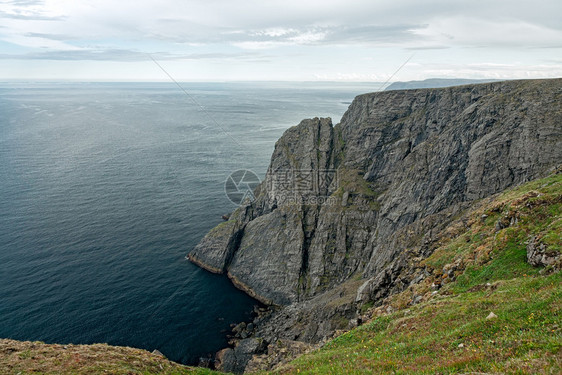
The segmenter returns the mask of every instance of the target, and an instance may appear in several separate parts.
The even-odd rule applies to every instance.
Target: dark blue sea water
[[[263,178],[275,142],[284,130],[306,117],[330,116],[337,122],[355,95],[376,89],[373,85],[356,84],[226,83],[183,83],[191,99],[172,83],[0,83],[0,337],[61,343],[105,343],[159,350],[173,360],[189,364],[226,345],[225,332],[231,323],[249,319],[255,301],[233,287],[225,277],[211,274],[189,263],[184,257],[208,230],[221,221],[220,216],[235,209],[224,194],[223,181],[236,169],[251,169]]]

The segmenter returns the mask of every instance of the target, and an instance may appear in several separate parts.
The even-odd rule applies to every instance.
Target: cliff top
[[[425,88],[439,88],[463,85],[474,84],[498,81],[492,79],[488,80],[484,79],[469,79],[447,78],[429,78],[429,79],[414,81],[399,82],[394,82],[385,88],[385,91],[400,90],[420,89]]]

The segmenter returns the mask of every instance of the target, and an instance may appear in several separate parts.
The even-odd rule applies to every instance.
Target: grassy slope
[[[161,356],[150,353],[144,350],[125,347],[115,347],[104,344],[86,345],[54,345],[37,342],[25,342],[2,339],[0,343],[0,374],[120,374],[150,374],[181,375],[185,374],[196,375],[208,375],[217,373],[208,370],[183,366],[169,361]]]
[[[498,373],[533,374],[539,373],[562,374],[562,272],[554,273],[547,269],[533,268],[526,261],[526,241],[534,235],[551,250],[562,250],[562,173],[525,185],[484,202],[456,224],[446,230],[437,250],[423,263],[433,274],[421,283],[392,298],[388,302],[396,311],[389,314],[383,313],[387,308],[376,310],[378,316],[368,323],[333,340],[319,350],[299,358],[277,372],[282,373],[338,374],[342,373],[353,374],[387,373],[398,374]],[[413,295],[424,295],[423,302],[413,306],[409,304]],[[442,288],[432,295],[430,287],[432,283],[442,283]],[[508,227],[500,230],[495,228],[498,220]],[[486,319],[492,311],[498,318]]]

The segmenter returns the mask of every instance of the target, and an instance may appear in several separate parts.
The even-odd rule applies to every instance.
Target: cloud
[[[425,28],[417,29],[413,32],[428,39],[441,44],[474,47],[519,47],[562,46],[562,30],[540,25],[498,17],[498,19],[492,20],[469,18],[462,15],[433,21]]]
[[[12,14],[0,11],[0,19],[10,19],[19,20],[36,21],[40,20],[41,21],[60,21],[66,19],[66,17],[58,16],[60,17],[47,16],[28,14],[30,15],[20,14]]]
[[[86,60],[93,61],[119,61],[123,62],[142,61],[151,61],[150,55],[158,61],[171,60],[217,60],[240,59],[256,59],[256,55],[249,53],[211,53],[189,54],[173,54],[162,52],[150,54],[139,51],[123,49],[85,49],[83,50],[55,51],[42,51],[23,54],[0,54],[0,60],[51,60],[82,61]]]
[[[8,19],[32,21],[60,21],[65,19],[66,17],[56,14],[51,13],[45,5],[46,5],[44,0],[7,0],[0,4],[0,19]]]
[[[562,64],[532,64],[530,65],[488,62],[483,62],[479,63],[474,63],[464,64],[460,63],[450,64],[428,64],[423,66],[425,77],[470,78],[507,79],[516,77],[519,78],[546,78],[556,76],[562,76]]]
[[[28,60],[39,64],[40,60],[69,61],[105,61],[126,62],[147,60],[145,52],[155,53],[160,60],[201,61],[201,65],[189,64],[192,69],[208,74],[223,74],[225,70],[250,74],[260,68],[263,76],[293,74],[290,69],[298,65],[306,77],[333,77],[352,80],[382,76],[396,68],[393,64],[414,50],[427,61],[431,60],[446,61],[452,69],[460,68],[460,73],[497,69],[514,74],[529,70],[541,75],[550,68],[539,65],[560,51],[562,44],[562,24],[559,20],[562,4],[559,0],[535,0],[532,7],[524,0],[513,0],[508,5],[503,1],[397,0],[390,2],[366,0],[270,0],[266,1],[244,0],[119,0],[78,1],[74,0],[5,0],[0,3],[0,43],[7,48],[0,56],[3,61]],[[443,66],[437,69],[422,62],[418,69],[447,76],[452,71]],[[501,63],[497,66],[468,67],[460,63],[467,62],[485,62]],[[515,60],[521,61],[518,70],[500,64]],[[365,63],[369,57],[377,57],[371,64]]]
[[[329,44],[402,45],[406,48],[429,48],[455,46],[508,45],[512,46],[533,45],[556,45],[560,42],[562,25],[554,14],[562,14],[562,6],[555,1],[538,1],[537,6],[530,9],[521,2],[513,1],[507,9],[502,1],[487,1],[485,7],[468,1],[433,0],[422,4],[413,0],[399,0],[389,3],[368,1],[314,0],[305,1],[273,0],[258,3],[249,0],[179,1],[170,0],[120,1],[99,0],[91,2],[43,0],[17,1],[6,1],[0,9],[0,19],[10,18],[12,32],[24,38],[32,29],[35,37],[60,40],[99,40],[119,38],[124,41],[161,41],[173,43],[221,44],[228,43],[239,47],[258,46],[270,48],[289,45],[325,45]]]
[[[22,34],[22,36],[32,38],[50,39],[51,40],[66,41],[71,40],[74,38],[73,37],[69,35],[51,34],[43,33],[31,32],[27,32],[29,33]]]
[[[423,50],[443,50],[452,48],[450,46],[436,45],[422,45],[424,46],[419,46],[405,47],[405,49],[414,51],[418,50],[422,51]]]
[[[225,38],[239,47],[251,49],[266,48],[273,48],[277,46],[302,45],[385,45],[398,45],[406,42],[413,43],[424,40],[424,36],[417,35],[413,30],[423,29],[426,25],[404,25],[384,26],[373,25],[369,26],[326,26],[322,27],[314,26],[307,28],[281,28],[243,31],[238,31],[228,34]]]
[[[0,59],[5,60],[59,60],[77,61],[81,60],[102,61],[139,61],[150,60],[150,58],[147,54],[136,51],[113,49],[108,49],[104,50],[85,50],[63,51],[42,51],[23,54],[0,54]]]

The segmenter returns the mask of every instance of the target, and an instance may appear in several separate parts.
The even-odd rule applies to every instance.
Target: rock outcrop
[[[287,130],[276,145],[265,180],[255,192],[256,200],[242,205],[226,221],[209,233],[189,255],[191,260],[211,271],[228,274],[235,284],[266,304],[279,306],[274,313],[257,324],[256,334],[269,340],[282,339],[317,342],[344,326],[357,315],[357,305],[377,301],[389,294],[403,290],[421,274],[405,274],[409,264],[429,255],[434,233],[448,224],[472,202],[543,175],[562,162],[562,79],[499,82],[446,88],[383,92],[361,95],[354,100],[338,125],[332,126],[330,119],[309,119]]]
[[[249,338],[240,341],[238,345],[234,349],[230,348],[225,348],[217,353],[215,363],[214,365],[217,370],[232,372],[237,373],[242,373],[245,369],[248,363],[253,357],[254,355],[263,353],[266,349],[266,344],[263,339]]]
[[[543,243],[538,239],[536,237],[532,237],[529,241],[527,245],[527,259],[530,264],[536,267],[542,267],[549,266],[555,269],[562,269],[562,249],[548,249],[548,246]]]

